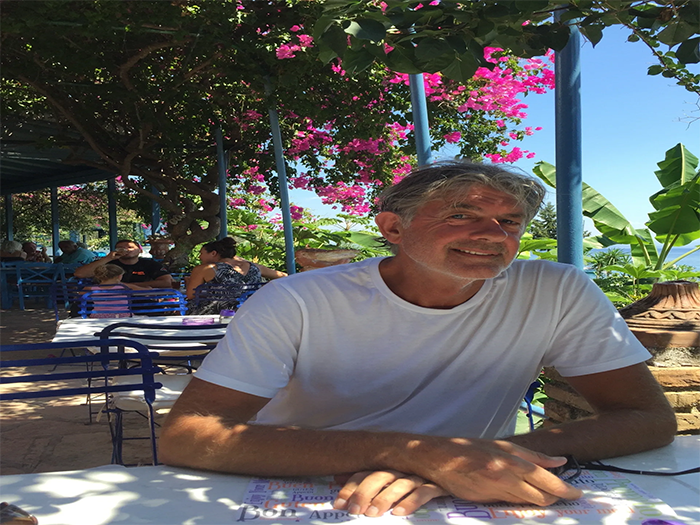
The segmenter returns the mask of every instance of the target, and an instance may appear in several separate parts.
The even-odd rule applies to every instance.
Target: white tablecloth
[[[101,525],[112,524],[207,525],[230,524],[236,522],[235,506],[241,501],[250,478],[173,468],[167,466],[130,468],[111,466],[80,471],[21,475],[0,476],[0,499],[15,504],[37,516],[40,525]],[[700,473],[670,478],[628,475],[637,485],[666,502],[677,512],[679,521],[687,525],[700,525]],[[635,469],[675,471],[696,467],[700,462],[700,438],[696,436],[679,437],[671,446],[646,453],[608,460],[609,464]],[[516,518],[498,519],[501,525],[509,525],[524,522]],[[471,519],[465,519],[459,523],[470,525],[494,522]],[[366,518],[365,523],[382,523],[390,520],[381,518]],[[561,525],[573,525],[580,522],[576,519],[567,517]],[[264,525],[276,525],[278,521],[266,520]],[[402,523],[412,523],[409,518]],[[283,523],[295,524],[293,520]]]

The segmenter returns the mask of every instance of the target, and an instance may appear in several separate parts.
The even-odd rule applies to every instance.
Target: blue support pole
[[[220,209],[219,213],[220,221],[220,230],[218,239],[222,239],[228,236],[227,229],[227,166],[223,144],[223,136],[221,126],[216,127],[216,138],[217,160],[219,179],[219,199]]]
[[[58,198],[57,187],[51,187],[50,190],[51,210],[52,228],[52,248],[54,257],[58,254],[58,244],[60,240],[59,235],[59,217]]]
[[[114,177],[107,180],[108,188],[108,216],[109,226],[108,224],[109,236],[110,250],[114,250],[117,240],[117,216],[116,201],[115,197],[116,193],[116,183]]]
[[[8,241],[14,240],[14,230],[13,221],[14,217],[13,208],[12,194],[5,195],[5,216],[6,238]]]
[[[555,96],[556,158],[556,193],[558,261],[574,265],[581,269],[584,265],[583,256],[582,172],[581,109],[581,101],[580,34],[576,26],[570,25],[571,35],[567,45],[561,52],[556,53],[555,64],[556,85]]]
[[[151,235],[155,235],[159,231],[161,224],[160,208],[160,204],[153,199],[151,202]],[[157,196],[160,196],[160,191],[155,185],[151,185],[151,193]]]
[[[416,147],[419,167],[432,163],[431,141],[430,137],[423,74],[409,74],[409,85],[410,89]]]
[[[286,175],[286,168],[283,150],[281,133],[277,111],[272,107],[268,109],[272,134],[280,195],[280,203],[283,222],[285,245],[285,257],[287,273],[290,275],[296,273],[296,268],[294,248],[293,230],[290,209],[290,203],[288,191],[288,183]],[[265,80],[265,90],[268,95],[272,90],[268,77]]]

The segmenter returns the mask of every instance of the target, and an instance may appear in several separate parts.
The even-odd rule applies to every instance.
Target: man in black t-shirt
[[[141,286],[155,288],[172,288],[173,281],[168,271],[162,264],[152,260],[141,258],[142,248],[138,243],[130,240],[120,240],[115,244],[115,249],[106,256],[86,265],[80,267],[75,270],[74,275],[79,278],[93,278],[95,268],[108,264],[115,264],[126,270],[121,282],[138,284]]]

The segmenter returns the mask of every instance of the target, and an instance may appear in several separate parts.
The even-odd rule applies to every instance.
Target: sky
[[[583,180],[607,198],[636,227],[644,227],[649,212],[654,210],[648,198],[661,188],[654,172],[667,151],[681,141],[690,152],[700,157],[700,110],[698,96],[675,84],[673,79],[646,75],[647,68],[657,62],[648,48],[641,42],[626,42],[627,35],[623,29],[613,27],[605,30],[602,40],[594,47],[582,38],[581,57],[582,153]],[[542,126],[542,130],[514,145],[536,153],[536,158],[519,160],[515,165],[529,174],[537,161],[543,160],[555,165],[555,136],[554,91],[544,94],[533,94],[522,99],[529,107],[524,110],[528,115],[522,126]],[[289,197],[294,203],[322,216],[334,216],[337,211],[320,203],[320,198],[302,190],[293,190]],[[437,152],[435,158],[449,158],[449,152]],[[595,231],[588,219],[584,228]],[[547,199],[553,203],[556,197],[551,193]],[[696,64],[691,67],[694,73],[700,72]]]

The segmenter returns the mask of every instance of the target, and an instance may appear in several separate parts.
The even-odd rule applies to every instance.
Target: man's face
[[[138,257],[141,252],[141,248],[136,243],[132,242],[121,242],[116,244],[115,249],[120,252],[124,253],[119,258],[129,258]]]
[[[512,196],[485,186],[473,185],[460,194],[429,201],[420,208],[409,225],[402,228],[399,240],[400,254],[408,258],[424,272],[444,274],[456,279],[486,279],[495,277],[509,266],[518,253],[519,241],[525,227],[523,210]]]
[[[78,250],[76,249],[78,248],[77,244],[71,242],[67,243],[59,243],[59,247],[63,253],[69,254],[73,253]]]

